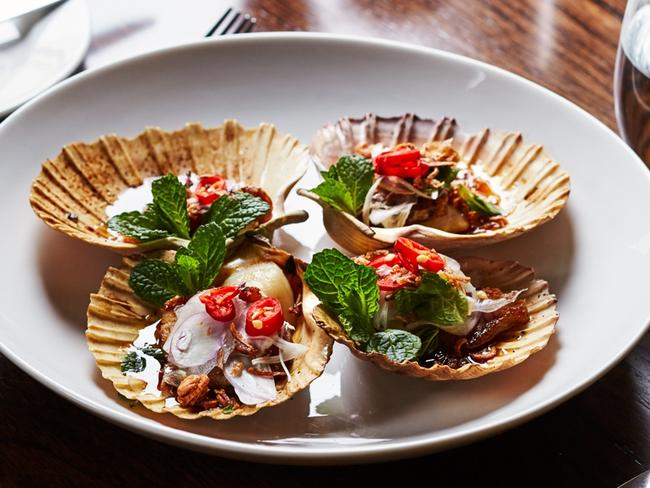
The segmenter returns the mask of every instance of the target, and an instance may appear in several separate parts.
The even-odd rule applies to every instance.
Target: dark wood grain
[[[256,465],[216,458],[170,447],[120,429],[83,411],[41,386],[0,356],[0,485],[5,486],[146,486],[276,486],[347,486],[352,480],[399,474],[403,486],[408,483],[503,486],[577,486],[614,487],[650,467],[650,335],[646,335],[629,356],[591,388],[540,418],[504,434],[472,445],[423,458],[371,466],[328,468],[304,468]],[[258,30],[308,30],[371,35],[436,47],[477,58],[516,72],[561,94],[590,112],[615,129],[612,98],[613,67],[624,0],[517,0],[464,1],[324,0],[252,0],[233,4],[258,17]],[[612,334],[625,324],[612,324]]]

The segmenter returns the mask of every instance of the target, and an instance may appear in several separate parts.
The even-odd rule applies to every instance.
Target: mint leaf
[[[203,219],[204,223],[216,222],[218,224],[226,238],[233,238],[243,229],[258,218],[268,213],[271,208],[269,204],[262,199],[246,192],[236,192],[231,195],[225,195],[218,199],[213,203]]]
[[[313,256],[312,261],[307,267],[304,276],[305,280],[311,289],[322,302],[338,313],[339,309],[339,290],[346,289],[350,284],[355,282],[357,275],[354,262],[337,250],[333,249],[326,249]]]
[[[465,185],[459,185],[457,188],[459,194],[467,204],[470,209],[484,215],[491,216],[499,215],[502,213],[500,209],[488,201],[479,196]]]
[[[152,206],[162,226],[171,233],[185,239],[189,239],[190,226],[187,210],[187,194],[185,186],[180,182],[176,176],[169,174],[152,182],[152,188],[153,202]]]
[[[374,171],[372,161],[357,155],[342,156],[328,171],[321,172],[324,181],[310,191],[320,196],[323,200],[336,209],[348,212],[354,215],[358,214],[362,208],[366,196],[374,180]]]
[[[184,255],[193,257],[199,263],[198,272],[197,290],[211,287],[223,263],[226,252],[225,237],[217,223],[213,222],[201,226],[197,229],[192,239],[185,250],[181,248],[177,253],[177,266],[186,266],[178,262]]]
[[[167,230],[159,228],[159,223],[156,217],[148,212],[143,213],[136,211],[131,212],[125,212],[112,217],[107,223],[108,228],[125,236],[132,237],[141,241],[148,241],[163,238],[171,235]]]
[[[339,296],[339,303],[344,305],[338,314],[339,321],[350,338],[354,341],[362,343],[367,342],[373,330],[372,319],[373,314],[371,315],[368,309],[368,301],[362,292],[354,288],[340,290]]]
[[[195,290],[200,287],[201,277],[201,265],[200,261],[191,255],[186,253],[187,251],[184,247],[178,250],[175,258],[176,270],[186,289],[191,290]]]
[[[357,213],[362,209],[365,198],[374,180],[374,170],[372,161],[357,155],[342,156],[336,163],[336,172],[338,180],[342,182],[348,190],[351,198],[353,214]]]
[[[327,249],[314,255],[305,272],[304,279],[314,293],[323,303],[326,307],[336,315],[350,339],[364,344],[369,338],[373,330],[372,319],[379,309],[379,291],[374,270],[366,266],[358,265],[338,251],[333,249]]]
[[[140,372],[144,370],[146,366],[146,359],[138,355],[136,351],[131,351],[125,356],[121,362],[120,367],[122,372],[132,372],[136,373]]]
[[[337,210],[348,212],[356,215],[356,214],[353,204],[352,196],[345,185],[340,181],[332,179],[327,179],[311,190],[314,193],[320,196],[322,200],[323,200]],[[325,172],[320,173],[325,177]]]
[[[423,270],[420,284],[415,288],[404,288],[397,291],[394,296],[398,311],[403,314],[414,313],[419,320],[425,320],[439,326],[449,326],[462,324],[470,312],[467,298],[463,293],[437,274]]]
[[[133,269],[129,278],[129,284],[137,296],[147,302],[157,306],[162,306],[166,301],[175,296],[187,296],[195,294],[197,291],[211,287],[223,263],[226,252],[225,238],[216,223],[211,223],[199,227],[186,248],[181,248],[177,251],[174,263],[170,263],[157,259],[148,259],[137,264]]]
[[[377,332],[372,335],[366,346],[366,352],[378,352],[384,354],[393,361],[398,362],[406,362],[416,357],[422,345],[420,338],[416,335],[404,330],[396,329],[388,329],[383,331]]]
[[[129,279],[129,285],[138,297],[147,302],[157,306],[162,306],[166,301],[175,296],[180,295],[188,295],[188,290],[184,285],[174,265],[158,259],[150,259],[141,262],[136,265],[131,272]]]

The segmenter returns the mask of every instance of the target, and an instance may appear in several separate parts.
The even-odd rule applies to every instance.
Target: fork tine
[[[250,32],[255,28],[256,24],[256,18],[254,17],[250,17],[247,25],[245,29],[242,30],[242,33],[245,33]]]
[[[246,31],[244,30],[248,25],[251,18],[249,14],[244,14],[240,22],[237,26],[234,31],[234,33],[241,33]]]
[[[235,23],[239,18],[242,14],[240,12],[236,12],[234,17],[232,19],[227,25],[219,34],[220,35],[224,35],[228,34]]]
[[[229,7],[222,16],[209,31],[206,35],[205,37],[209,37],[213,36],[216,31],[229,15],[232,11],[232,7]]]

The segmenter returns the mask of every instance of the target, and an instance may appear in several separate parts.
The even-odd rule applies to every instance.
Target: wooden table
[[[586,391],[538,419],[499,436],[468,446],[423,458],[378,465],[335,468],[304,468],[256,465],[210,457],[163,445],[110,425],[55,395],[0,356],[0,484],[4,486],[58,485],[119,486],[156,486],[170,484],[178,486],[336,486],[375,476],[399,475],[402,485],[417,479],[422,484],[491,485],[616,486],[650,467],[650,334],[646,334],[640,344],[615,368]],[[307,30],[361,34],[412,42],[464,54],[500,66],[531,79],[563,95],[615,128],[612,97],[613,67],[624,0],[547,0],[435,1],[347,0],[341,1],[254,0],[232,4],[258,17],[258,30]],[[91,49],[99,49],[107,36],[94,42]],[[216,19],[226,5],[214,5]],[[622,324],[611,324],[613,335]]]

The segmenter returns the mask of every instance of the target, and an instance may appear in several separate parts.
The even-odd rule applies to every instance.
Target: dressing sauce
[[[142,184],[136,187],[132,187],[128,188],[119,194],[115,202],[105,208],[106,217],[110,218],[123,212],[138,211],[143,212],[153,199],[151,188],[153,182],[161,176],[154,177],[149,177],[144,179]],[[199,180],[199,176],[190,172],[190,179],[192,184],[189,190],[194,191]],[[178,176],[179,181],[185,186],[187,178],[187,174]]]
[[[141,358],[145,359],[145,367],[142,371],[138,372],[129,371],[125,372],[126,375],[147,382],[143,392],[145,393],[160,397],[162,392],[158,389],[159,373],[162,367],[158,360],[151,356],[145,354],[139,349],[149,346],[157,346],[157,342],[155,336],[156,327],[159,320],[140,330],[138,336],[127,352],[135,352]]]

